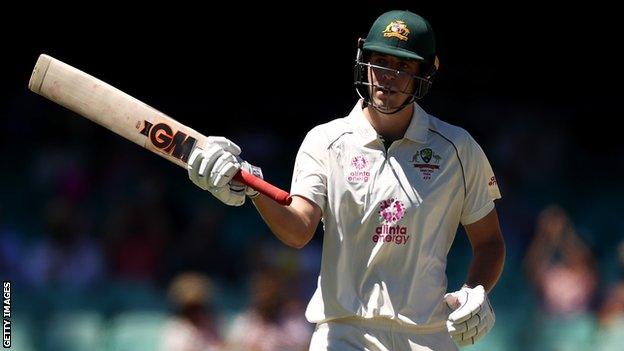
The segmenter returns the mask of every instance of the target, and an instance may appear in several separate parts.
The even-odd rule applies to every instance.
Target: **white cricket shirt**
[[[403,139],[395,141],[386,151],[376,132],[364,116],[361,99],[349,115],[316,127],[307,134],[297,154],[290,194],[303,196],[317,204],[323,212],[324,236],[321,269],[316,290],[307,308],[306,317],[310,322],[317,323],[344,317],[387,317],[400,323],[427,329],[444,327],[447,310],[443,298],[447,288],[446,258],[459,224],[470,224],[482,218],[494,208],[493,200],[501,197],[491,166],[481,148],[466,131],[429,115],[416,104],[411,122]]]

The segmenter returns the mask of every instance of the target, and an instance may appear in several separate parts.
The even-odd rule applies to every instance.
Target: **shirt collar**
[[[363,105],[363,101],[361,98],[354,107],[347,118],[351,121],[354,133],[360,137],[365,145],[374,141],[378,138],[378,134],[364,115],[362,107]],[[414,142],[425,143],[428,135],[429,121],[429,116],[418,104],[414,103],[414,110],[412,118],[404,136],[406,138]]]
[[[363,103],[363,99],[360,99],[356,104],[350,113],[348,117],[352,124],[354,133],[359,137],[360,137],[364,145],[365,145],[374,141],[378,138],[377,133],[365,116],[362,109]]]
[[[415,142],[424,143],[427,141],[428,132],[429,126],[429,115],[416,103],[414,103],[414,110],[413,115],[407,130],[406,129],[405,138],[409,139]]]

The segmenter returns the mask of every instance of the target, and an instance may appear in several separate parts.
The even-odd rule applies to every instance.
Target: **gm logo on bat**
[[[144,125],[140,133],[148,137],[152,145],[153,145],[161,151],[185,162],[187,162],[191,152],[196,144],[196,139],[180,131],[173,132],[172,128],[165,123],[158,123],[154,125],[148,121],[144,121]]]

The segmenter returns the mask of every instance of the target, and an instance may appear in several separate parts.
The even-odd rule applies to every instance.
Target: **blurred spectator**
[[[281,276],[289,282],[289,293],[304,301],[308,301],[316,288],[317,281],[320,269],[321,255],[321,247],[316,242],[312,242],[301,249],[296,250],[290,247],[284,245],[268,233],[262,233],[263,235],[252,242],[247,251],[246,256],[246,263],[247,271],[256,271],[258,266],[267,267],[279,271]]]
[[[591,307],[597,286],[597,270],[593,254],[577,234],[567,213],[560,206],[549,206],[540,213],[537,224],[537,229],[526,256],[525,262],[529,280],[537,291],[539,303],[537,313],[527,330],[533,350],[553,350],[580,351],[590,349],[595,331],[595,320]]]
[[[0,203],[0,271],[3,280],[12,280],[14,283],[21,282],[21,275],[19,270],[22,265],[20,260],[23,255],[23,249],[24,245],[22,240],[23,234],[14,229],[13,227],[6,224],[4,211]]]
[[[308,349],[312,332],[311,325],[304,318],[304,305],[291,294],[276,271],[268,269],[260,269],[251,276],[251,305],[234,318],[227,335],[228,351],[302,351]]]
[[[566,212],[560,206],[550,206],[541,212],[538,218],[537,229],[527,253],[525,262],[529,280],[536,288],[544,309],[548,314],[559,315],[564,315],[589,312],[597,285],[597,274],[595,260],[592,253],[577,234]]]
[[[604,300],[601,304],[598,313],[598,319],[601,327],[608,328],[619,320],[624,320],[624,280],[620,281],[609,289]],[[621,331],[624,338],[624,330]]]
[[[168,264],[168,271],[171,275],[184,270],[198,270],[206,273],[215,278],[221,278],[230,276],[229,271],[240,271],[239,267],[233,264],[230,254],[224,247],[223,225],[224,221],[222,209],[198,205],[198,210],[188,214],[187,230],[176,237],[167,254]],[[245,272],[237,272],[242,275]]]
[[[624,319],[624,239],[617,247],[619,270],[620,268],[620,276],[618,281],[608,290],[605,298],[602,302],[599,309],[598,314],[600,325],[604,327],[607,327],[614,323],[615,320],[620,319]],[[622,334],[624,335],[624,330]]]
[[[103,279],[104,271],[104,262],[99,243],[88,232],[89,217],[75,205],[62,197],[51,198],[45,206],[44,210],[45,234],[26,251],[24,266],[25,275],[29,285],[38,288],[44,288],[61,285],[67,288],[82,290],[92,287]]]
[[[176,313],[164,324],[162,350],[167,351],[208,351],[223,350],[223,343],[211,303],[213,291],[213,286],[211,280],[203,274],[188,272],[179,275],[171,282],[168,293],[171,303]]]
[[[594,349],[602,351],[613,350],[622,350],[624,343],[624,240],[618,246],[618,260],[620,272],[620,279],[612,286],[608,290],[604,299],[599,307],[598,314],[599,329],[595,338],[596,342]]]
[[[74,203],[83,200],[90,195],[90,190],[89,186],[90,178],[83,164],[90,158],[86,150],[74,148],[60,148],[50,145],[42,147],[30,166],[31,185],[41,188],[44,192],[50,192],[60,194],[66,199]]]
[[[162,208],[148,208],[132,203],[126,203],[118,206],[106,221],[109,226],[107,233],[107,247],[113,278],[133,282],[156,282],[161,272],[162,258],[166,250],[167,241],[170,234],[170,225],[169,218]]]

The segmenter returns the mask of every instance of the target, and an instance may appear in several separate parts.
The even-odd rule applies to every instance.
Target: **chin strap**
[[[391,111],[382,110],[373,104],[370,105],[370,108],[371,107],[380,113],[384,114],[389,115],[395,114],[402,110],[411,104],[411,101],[409,104],[405,105],[403,105]]]

